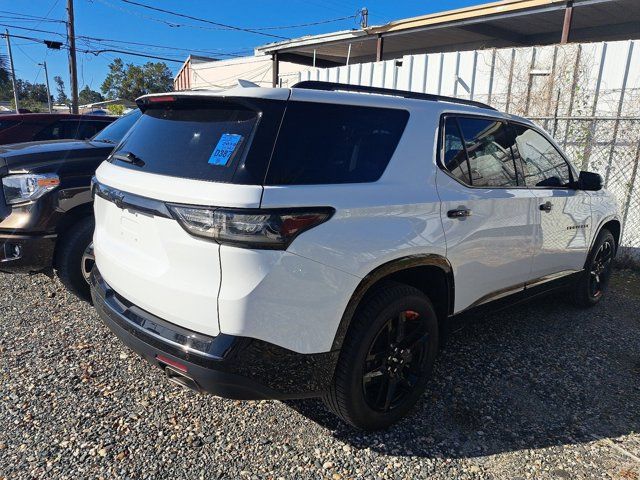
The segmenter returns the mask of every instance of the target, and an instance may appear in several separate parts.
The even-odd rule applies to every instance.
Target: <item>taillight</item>
[[[186,231],[193,235],[210,239],[222,244],[228,244],[244,248],[273,249],[286,249],[297,235],[326,221],[333,215],[334,209],[328,207],[318,208],[284,209],[234,209],[199,207],[169,204],[169,209],[174,217]]]

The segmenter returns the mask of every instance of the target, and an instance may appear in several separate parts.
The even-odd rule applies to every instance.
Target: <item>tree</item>
[[[113,99],[117,98],[129,100],[134,100],[139,96],[151,93],[156,93],[173,90],[173,81],[171,72],[165,63],[161,62],[148,62],[142,66],[136,65],[130,63],[125,65],[121,58],[116,58],[109,66],[110,71],[100,88],[107,98]]]
[[[57,95],[56,102],[60,104],[68,104],[69,100],[65,92],[64,82],[60,76],[54,76],[54,81],[56,84]]]
[[[13,98],[13,89],[11,84],[9,72],[7,68],[7,60],[4,55],[0,55],[0,100],[8,100]]]
[[[96,103],[104,100],[103,96],[98,92],[92,90],[86,85],[79,93],[79,103],[82,105]]]
[[[27,109],[34,112],[47,111],[47,92],[45,84],[32,83],[21,79],[16,79],[16,87],[21,109]],[[11,100],[11,104],[15,109],[13,93],[14,92],[10,81],[7,88],[5,90],[4,86],[0,87],[2,100]]]

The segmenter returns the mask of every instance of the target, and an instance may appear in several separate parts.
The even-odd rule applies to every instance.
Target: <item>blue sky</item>
[[[118,0],[75,0],[76,35],[106,39],[102,42],[78,40],[77,48],[85,50],[107,48],[128,49],[147,54],[184,60],[190,53],[229,58],[226,54],[251,54],[253,47],[278,40],[269,36],[218,28],[212,25],[149,10]],[[276,27],[316,22],[353,15],[362,7],[369,8],[369,24],[382,24],[392,20],[483,3],[482,0],[397,1],[381,0],[294,0],[290,1],[226,0],[209,1],[203,0],[137,0],[141,3],[221,23],[248,28]],[[64,40],[63,36],[48,32],[65,33],[65,24],[54,21],[66,19],[66,0],[19,0],[15,2],[0,2],[0,29],[9,28],[10,33],[39,39]],[[46,59],[53,91],[53,77],[60,74],[68,88],[69,80],[67,50],[49,50],[41,43],[15,38],[12,43],[16,73],[19,78],[44,84],[44,75],[39,63]],[[108,64],[118,55],[127,63],[141,64],[152,60],[125,54],[107,52],[97,55],[86,53],[78,53],[78,74],[80,89],[87,85],[97,91],[108,71]],[[292,38],[304,35],[329,32],[357,27],[356,19],[350,18],[334,22],[300,28],[262,30],[263,33]],[[171,49],[113,42],[113,40],[167,46]],[[175,74],[180,63],[166,62]],[[25,15],[48,18],[47,20],[23,19]],[[4,40],[0,53],[7,53]],[[18,19],[10,13],[19,13],[22,17]],[[25,29],[43,30],[47,32],[30,31]]]

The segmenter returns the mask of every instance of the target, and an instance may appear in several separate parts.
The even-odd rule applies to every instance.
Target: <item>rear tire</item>
[[[598,235],[592,249],[588,255],[584,270],[573,287],[572,298],[574,304],[580,307],[590,307],[599,303],[607,289],[611,273],[613,260],[616,248],[615,239],[609,230],[603,228]]]
[[[323,400],[328,409],[352,426],[366,430],[373,430],[386,428],[407,414],[423,393],[431,373],[438,349],[438,323],[436,313],[430,300],[419,290],[410,286],[394,282],[386,284],[367,297],[354,317],[348,333],[344,341],[330,390],[324,395]]]
[[[95,223],[93,217],[88,217],[79,221],[68,230],[58,239],[55,263],[57,275],[66,288],[82,300],[90,301],[90,292],[89,285],[84,273],[89,267],[90,259],[84,256],[91,244]]]

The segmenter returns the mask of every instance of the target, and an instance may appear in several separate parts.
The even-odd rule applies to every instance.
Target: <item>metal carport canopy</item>
[[[361,30],[344,31],[289,40],[257,47],[256,54],[277,55],[277,59],[308,65],[314,64],[320,68],[346,64],[349,56],[349,64],[397,58],[407,54],[454,51],[498,47],[540,45],[560,43],[564,40],[574,42],[617,40],[636,38],[640,37],[640,0],[509,0],[395,21],[382,26],[376,26]]]

